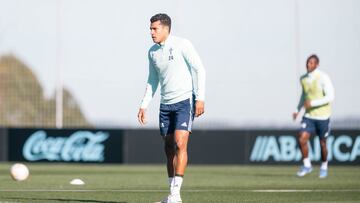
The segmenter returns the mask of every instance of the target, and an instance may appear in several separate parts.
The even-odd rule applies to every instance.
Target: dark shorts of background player
[[[315,134],[319,136],[321,140],[327,138],[330,133],[330,119],[324,120],[311,119],[309,118],[304,117],[301,123],[301,127],[300,132],[307,132],[311,134]]]
[[[191,98],[172,104],[160,104],[159,124],[160,130],[160,134],[164,137],[167,135],[172,134],[177,130],[185,130],[190,132],[191,134],[192,123],[194,119],[194,102],[192,98]]]

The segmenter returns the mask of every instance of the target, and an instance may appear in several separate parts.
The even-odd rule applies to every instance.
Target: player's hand
[[[297,118],[299,113],[298,112],[294,112],[292,116],[293,116],[293,117],[294,122]]]
[[[195,116],[197,117],[201,116],[204,112],[204,101],[197,100],[195,104]]]
[[[138,114],[138,120],[141,125],[145,125],[147,123],[146,116],[146,109],[144,109],[140,108]]]
[[[311,104],[311,100],[305,100],[304,103],[304,107],[307,111],[308,110],[312,107]]]

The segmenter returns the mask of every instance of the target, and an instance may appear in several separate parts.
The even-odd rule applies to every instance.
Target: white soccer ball
[[[23,181],[27,179],[29,175],[29,170],[27,166],[23,164],[19,163],[15,163],[17,164],[12,165],[10,171],[11,176],[14,180],[19,181]]]
[[[83,185],[86,183],[80,179],[74,179],[70,181],[70,184],[73,185]]]

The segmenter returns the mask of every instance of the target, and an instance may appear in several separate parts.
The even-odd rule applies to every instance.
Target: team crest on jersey
[[[174,48],[170,48],[169,51],[169,61],[173,60],[174,58],[173,53],[172,55],[173,49]]]

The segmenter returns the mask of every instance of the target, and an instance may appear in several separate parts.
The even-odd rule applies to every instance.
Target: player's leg
[[[319,176],[320,178],[324,178],[327,177],[328,173],[328,161],[327,159],[328,153],[326,140],[328,136],[330,133],[330,128],[329,123],[330,123],[329,119],[327,120],[321,120],[317,121],[316,129],[317,131],[317,135],[318,135],[320,139],[321,153],[321,158],[322,162],[321,164]]]
[[[321,158],[322,162],[321,164],[319,176],[320,178],[324,178],[327,177],[328,173],[328,163],[327,158],[328,154],[327,147],[326,138],[320,138],[321,154]]]
[[[185,130],[176,130],[175,132],[176,160],[175,175],[178,176],[184,176],[188,160],[187,148],[189,135],[189,131]]]
[[[183,130],[175,130],[174,137],[175,141],[176,153],[174,161],[175,161],[175,174],[172,187],[171,188],[171,194],[176,201],[177,202],[181,202],[180,192],[183,181],[183,179],[187,165],[188,161],[187,147],[189,135],[189,131]]]
[[[188,152],[187,154],[189,136],[191,132],[192,122],[194,118],[193,103],[191,99],[189,99],[178,103],[174,106],[175,112],[175,121],[176,125],[175,130],[174,137],[176,149],[176,157],[175,170],[174,185],[171,192],[176,202],[181,202],[180,192],[184,176],[188,161]]]
[[[304,176],[312,171],[312,168],[310,159],[308,155],[309,154],[308,143],[308,142],[312,132],[313,133],[315,129],[314,122],[312,119],[304,118],[301,124],[301,128],[299,133],[298,140],[299,145],[302,155],[303,165],[300,169],[297,174],[299,177],[303,177]]]
[[[328,154],[327,147],[326,139],[325,138],[321,138],[320,140],[321,152],[321,158],[322,162],[327,162],[327,158]]]
[[[299,132],[298,140],[302,156],[303,159],[307,159],[308,157],[309,150],[308,147],[308,141],[311,135],[309,132],[305,131],[300,131],[302,132]]]
[[[164,148],[167,160],[167,165],[168,181],[170,192],[171,192],[172,185],[174,181],[175,169],[175,165],[174,167],[176,157],[176,153],[174,137],[175,123],[175,116],[174,112],[171,111],[171,105],[169,105],[161,104],[160,106],[159,121],[160,133],[163,138],[164,142]],[[167,198],[165,198],[165,203],[167,200]]]
[[[194,118],[194,110],[193,103],[191,99],[189,99],[179,103],[176,107],[176,118],[175,116],[176,121],[175,138],[174,136],[176,147],[176,158],[177,158],[176,162],[175,175],[182,176],[184,176],[185,170],[187,165],[188,159],[187,149],[189,136],[191,132],[192,124],[192,122]]]
[[[167,162],[168,183],[169,185],[170,190],[170,194],[161,201],[160,203],[166,203],[171,202],[172,198],[172,191],[174,186],[175,178],[175,174],[176,154],[176,148],[174,138],[174,132],[163,137],[164,139],[164,149],[166,154]]]
[[[175,167],[176,151],[174,138],[174,134],[169,134],[164,137],[164,146],[167,159],[167,169],[169,180],[169,186],[171,186],[172,181],[173,183],[173,178],[175,175]]]

